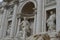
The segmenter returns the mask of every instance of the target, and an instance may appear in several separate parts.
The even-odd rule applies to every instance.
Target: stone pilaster
[[[1,29],[0,37],[5,37],[6,35],[6,33],[8,22],[7,16],[8,14],[6,7],[5,6],[3,16],[2,20]]]
[[[45,1],[46,0],[42,0],[42,32],[46,32],[46,18],[45,7],[45,3],[44,5]]]
[[[12,37],[16,36],[16,32],[17,22],[17,2],[17,1],[13,3],[15,3],[14,8],[12,20],[11,30],[10,37]]]
[[[59,31],[60,31],[60,0],[56,0],[57,4],[56,5],[56,30]]]
[[[40,34],[38,33],[42,32],[42,0],[37,0],[37,5],[38,3],[37,10],[37,23],[36,30],[36,34]]]

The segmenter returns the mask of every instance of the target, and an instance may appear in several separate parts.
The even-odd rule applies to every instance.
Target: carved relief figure
[[[8,26],[7,31],[7,35],[10,35],[11,29],[11,25],[12,21],[8,21]]]
[[[20,25],[21,25],[23,32],[23,34],[24,38],[30,36],[31,34],[30,24],[29,23],[27,19],[26,18],[25,16],[24,19],[21,23]]]
[[[51,14],[49,18],[47,20],[48,31],[55,31],[56,30],[56,26],[54,22],[55,22],[56,18],[56,14],[55,13],[54,14],[52,10],[50,13]]]
[[[9,27],[7,31],[7,35],[10,35],[11,29],[11,27]]]

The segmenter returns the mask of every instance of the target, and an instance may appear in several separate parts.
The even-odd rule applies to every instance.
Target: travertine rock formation
[[[50,40],[50,36],[47,34],[35,34],[37,35],[33,35],[26,39],[29,40]]]

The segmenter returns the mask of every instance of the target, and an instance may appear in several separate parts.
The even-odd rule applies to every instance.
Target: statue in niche
[[[7,31],[7,35],[10,35],[11,28],[10,25]]]
[[[25,16],[24,19],[21,23],[20,25],[23,31],[23,35],[24,39],[25,37],[29,37],[31,35],[31,31],[30,24],[26,18]]]
[[[47,20],[48,31],[51,31],[49,32],[54,31],[56,30],[56,23],[55,25],[56,19],[56,15],[55,12],[54,14],[52,10],[50,13],[51,14],[49,18]]]
[[[9,21],[8,24],[7,32],[7,36],[10,35],[11,29],[11,25],[12,21]]]

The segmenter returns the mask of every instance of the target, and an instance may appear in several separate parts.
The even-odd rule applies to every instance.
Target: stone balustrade
[[[58,32],[54,32],[50,33],[46,32],[41,32],[43,33],[39,33],[43,35],[46,34],[48,34],[50,36],[50,40],[58,40],[60,38],[57,38],[56,34],[57,36]],[[6,37],[0,40],[23,40],[22,34],[23,35],[22,33],[21,35],[22,31],[20,31],[17,36],[13,38],[7,37]],[[28,38],[31,38],[34,36],[32,35],[29,37],[25,39],[28,40]],[[35,35],[39,35],[40,34],[35,34]],[[59,36],[59,35],[58,34],[58,36]],[[29,40],[30,40],[31,39],[29,39]]]

